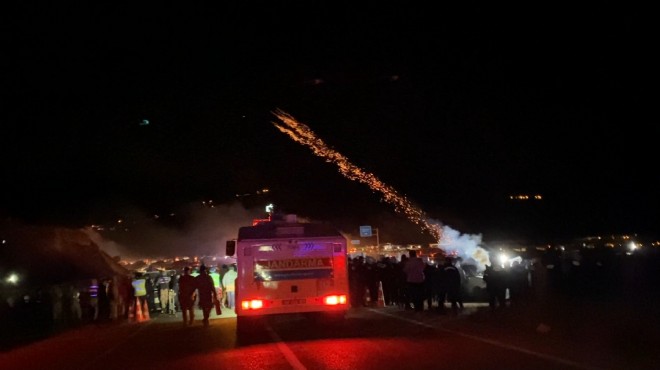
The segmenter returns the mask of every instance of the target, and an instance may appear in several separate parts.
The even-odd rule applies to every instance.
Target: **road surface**
[[[65,332],[44,340],[0,353],[0,369],[53,369],[216,369],[352,369],[480,369],[591,369],[646,368],[643,362],[633,363],[616,353],[604,353],[585,344],[556,341],[536,331],[524,332],[503,329],[496,325],[497,318],[475,319],[475,306],[471,305],[458,315],[440,315],[434,312],[403,311],[396,307],[351,309],[342,323],[324,322],[317,316],[296,315],[272,317],[260,323],[247,335],[237,335],[236,316],[226,309],[220,317],[214,315],[209,327],[203,327],[200,320],[190,327],[183,326],[180,316],[159,315],[141,323],[114,323],[88,326]]]

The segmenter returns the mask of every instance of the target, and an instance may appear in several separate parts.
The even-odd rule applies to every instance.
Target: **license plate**
[[[283,300],[282,303],[283,305],[300,304],[304,304],[306,303],[306,299],[286,299],[288,300]]]

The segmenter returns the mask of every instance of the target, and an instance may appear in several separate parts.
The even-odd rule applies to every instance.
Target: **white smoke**
[[[462,259],[461,265],[473,265],[477,267],[477,272],[481,272],[485,270],[486,265],[490,265],[489,254],[482,246],[482,234],[463,234],[447,225],[442,225],[439,221],[434,221],[442,230],[442,234],[438,247],[450,255],[454,255]]]
[[[97,245],[98,247],[106,253],[111,256],[122,256],[127,257],[127,256],[129,249],[121,244],[111,240],[106,239],[97,231],[91,227],[86,227],[81,230]],[[133,256],[128,256],[129,257],[135,257]]]
[[[263,211],[259,209],[247,209],[237,202],[230,204],[219,204],[212,207],[203,206],[200,202],[181,207],[178,212],[161,215],[157,218],[146,212],[133,209],[122,212],[124,218],[120,228],[116,223],[110,232],[110,226],[104,224],[104,230],[99,232],[90,228],[85,230],[92,240],[111,256],[119,256],[123,259],[141,259],[145,258],[154,259],[171,258],[177,256],[195,256],[223,254],[226,241],[237,237],[238,229],[242,226],[249,226],[254,218],[263,218]]]

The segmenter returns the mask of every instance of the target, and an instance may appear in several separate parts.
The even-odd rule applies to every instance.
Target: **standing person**
[[[64,295],[61,287],[56,285],[51,288],[52,304],[53,321],[56,325],[61,326],[63,317],[63,297]]]
[[[192,325],[194,318],[194,312],[195,290],[196,290],[195,283],[195,278],[190,273],[190,267],[186,266],[183,271],[183,275],[179,279],[179,302],[183,315],[183,321],[184,325]]]
[[[412,310],[411,301],[411,297],[407,283],[407,277],[404,268],[408,260],[408,256],[402,253],[400,260],[400,262],[396,264],[396,283],[398,288],[399,300],[398,304],[400,308],[407,310]]]
[[[221,302],[222,306],[228,308],[229,308],[228,301],[228,299],[226,289],[222,280],[227,272],[228,272],[229,268],[226,264],[223,264],[221,268],[220,279],[220,283],[222,291]]]
[[[371,257],[367,257],[366,262],[364,265],[364,276],[365,282],[368,292],[369,302],[369,306],[373,307],[377,307],[379,284],[380,280],[376,263],[375,259]]]
[[[451,302],[451,306],[454,313],[457,313],[459,309],[463,309],[463,304],[461,294],[461,277],[460,273],[454,263],[453,259],[447,258],[445,262],[444,271],[444,277],[446,282],[447,292],[447,297],[449,302]]]
[[[209,318],[211,310],[212,309],[217,298],[217,294],[212,277],[209,274],[205,265],[200,265],[200,274],[195,278],[196,286],[199,296],[199,306],[202,310],[203,314],[203,325],[208,328],[209,325]]]
[[[222,282],[225,290],[227,294],[227,304],[229,309],[235,309],[235,281],[237,277],[236,265],[231,265],[230,269],[223,275]]]
[[[444,262],[443,265],[438,267],[435,278],[436,281],[434,285],[436,286],[438,303],[437,312],[441,314],[445,314],[446,310],[445,303],[448,289],[446,275],[444,271]]]
[[[501,269],[499,265],[495,265],[495,267],[487,265],[485,270],[483,274],[483,279],[486,284],[486,288],[488,295],[489,306],[492,313],[494,312],[497,306],[503,307],[503,301],[500,301],[498,293],[503,285],[501,273]],[[497,267],[497,270],[494,268]]]
[[[168,313],[172,315],[176,314],[178,306],[177,300],[178,292],[178,277],[175,272],[172,272],[169,283],[169,292],[168,299],[169,297],[168,308]]]
[[[154,312],[156,309],[155,302],[154,283],[152,279],[149,275],[150,274],[146,274],[145,278],[146,296],[147,303],[149,311],[150,312]]]
[[[108,295],[108,287],[106,279],[102,279],[99,284],[98,289],[98,296],[97,313],[98,311],[97,320],[100,321],[106,321],[110,316],[110,299]]]
[[[171,277],[166,273],[168,272],[164,270],[160,272],[160,275],[157,281],[158,288],[159,292],[159,298],[161,310],[161,313],[167,313],[167,309],[169,302],[169,284]]]
[[[119,304],[120,300],[118,284],[118,276],[114,276],[108,280],[107,285],[107,289],[110,306],[109,316],[110,320],[116,320],[119,316]]]
[[[359,291],[357,258],[349,258],[348,265],[348,274],[350,297],[350,302],[352,307],[361,307],[362,303],[360,299]]]
[[[147,296],[146,279],[141,273],[136,273],[135,277],[131,283],[133,292],[134,299],[131,304],[135,306],[136,318],[137,316],[137,311],[142,309],[143,305],[142,302]]]
[[[423,295],[423,301],[427,301],[428,310],[433,310],[433,301],[436,300],[438,290],[436,284],[436,275],[437,269],[433,262],[429,260],[429,263],[425,264],[424,274],[425,278],[424,280]]]
[[[366,282],[366,275],[365,260],[364,256],[358,256],[353,265],[355,273],[356,289],[355,291],[357,307],[361,307],[366,306],[366,291],[367,287]]]
[[[119,301],[118,318],[128,318],[129,308],[133,298],[132,295],[132,287],[131,280],[129,276],[119,276],[117,281],[117,285]]]
[[[97,321],[99,316],[99,283],[97,279],[92,279],[88,289],[89,295],[89,304],[91,308],[92,321]]]
[[[82,310],[80,302],[80,293],[79,289],[75,286],[71,285],[69,290],[70,304],[70,310],[72,322],[77,325],[81,322],[82,318]]]
[[[210,269],[210,273],[209,274],[211,277],[213,281],[216,291],[217,296],[220,297],[222,296],[222,290],[220,273],[217,271],[217,267],[215,267]]]
[[[379,279],[382,283],[383,295],[385,306],[389,306],[393,304],[394,300],[394,272],[392,264],[389,257],[382,257],[380,262],[378,264]]]
[[[410,292],[413,305],[415,311],[419,312],[423,311],[423,297],[425,276],[424,274],[425,264],[421,258],[417,257],[417,251],[413,250],[410,250],[408,260],[404,266],[403,271],[406,275],[406,282]]]

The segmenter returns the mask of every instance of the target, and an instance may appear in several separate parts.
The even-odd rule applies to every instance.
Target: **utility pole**
[[[379,246],[379,232],[378,228],[374,228],[373,230],[375,230],[376,237],[377,249]]]

